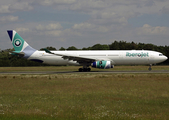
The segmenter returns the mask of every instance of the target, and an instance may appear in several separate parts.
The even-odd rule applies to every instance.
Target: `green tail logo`
[[[16,33],[14,36],[13,41],[12,39],[12,44],[16,52],[17,51],[21,51],[23,47],[24,43],[24,41],[22,37],[18,35],[20,34]]]
[[[22,51],[24,46],[25,46],[25,47],[29,45],[27,44],[26,43],[24,40],[16,31],[12,30],[9,30],[7,31],[12,42],[12,44],[16,52],[18,52]]]

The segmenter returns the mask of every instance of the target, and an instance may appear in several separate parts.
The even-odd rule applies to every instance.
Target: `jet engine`
[[[97,62],[93,62],[91,66],[95,68],[105,69],[109,69],[114,67],[114,65],[112,65],[111,61],[95,61]]]

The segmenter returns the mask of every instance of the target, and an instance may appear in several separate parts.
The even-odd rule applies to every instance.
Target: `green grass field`
[[[56,119],[61,120],[77,120],[82,119],[95,120],[99,119],[104,120],[110,119],[121,120],[131,119],[146,120],[152,119],[165,120],[169,119],[169,74],[101,74],[86,73],[78,74],[74,74],[70,73],[68,74],[61,74],[39,75],[0,75],[0,120],[43,120],[41,119],[48,120]],[[25,68],[10,68],[12,72],[13,71],[24,71],[39,70],[41,71],[46,70],[42,67],[37,67],[32,69],[32,67],[27,67]],[[125,69],[133,70],[133,66],[120,66],[116,68],[119,70],[127,70]],[[44,67],[48,70],[56,70],[61,71],[62,67]],[[163,69],[165,70],[169,68],[169,67],[165,66],[161,66],[156,68],[153,68],[159,70]],[[65,67],[66,70],[75,69],[78,67]],[[148,67],[140,66],[136,66],[136,68],[140,68],[141,70]],[[10,69],[8,68],[4,68],[5,70]],[[3,68],[0,68],[1,72]]]

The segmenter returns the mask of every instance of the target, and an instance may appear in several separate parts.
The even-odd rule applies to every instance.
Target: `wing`
[[[80,64],[87,63],[92,63],[96,61],[101,61],[106,59],[100,59],[93,57],[87,57],[75,55],[67,54],[53,53],[52,52],[45,48],[44,47],[45,52],[51,54],[59,56],[62,56],[63,59],[66,59],[76,61]]]

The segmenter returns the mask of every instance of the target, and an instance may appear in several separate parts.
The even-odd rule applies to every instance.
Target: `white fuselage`
[[[166,60],[168,58],[159,52],[146,50],[104,50],[84,51],[78,50],[80,51],[51,51],[54,53],[70,55],[82,57],[86,57],[98,60],[98,61],[101,60],[112,61],[110,62],[114,65],[133,65],[137,64],[139,65],[146,64],[154,64],[162,62]],[[62,56],[59,56],[47,53],[44,51],[37,51],[33,53],[28,59],[35,59],[42,60],[44,64],[59,65],[81,65],[75,61],[71,60],[63,59]]]
[[[84,50],[74,51],[51,51],[45,48],[43,49],[46,51],[39,51],[33,48],[20,36],[19,35],[15,30],[7,30],[8,34],[13,46],[15,50],[16,51],[12,51],[12,54],[20,56],[30,60],[53,65],[79,65],[83,66],[83,68],[79,68],[79,71],[88,71],[92,70],[88,67],[91,66],[97,68],[106,69],[113,68],[113,65],[122,65],[149,64],[154,64],[162,62],[166,60],[168,58],[159,52],[146,50],[100,50],[88,51]]]

